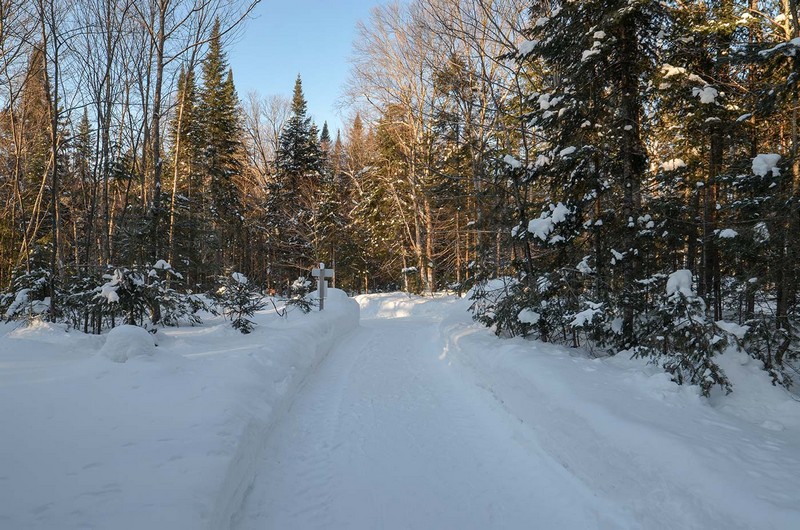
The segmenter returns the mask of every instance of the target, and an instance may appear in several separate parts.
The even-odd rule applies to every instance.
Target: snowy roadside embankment
[[[710,399],[701,398],[697,387],[677,386],[658,368],[623,355],[595,360],[578,351],[540,342],[521,339],[498,339],[486,328],[471,321],[466,300],[411,299],[401,294],[358,297],[365,315],[438,318],[444,346],[440,359],[452,366],[456,374],[485,391],[485,396],[521,425],[517,435],[521,444],[543,450],[600,497],[609,500],[627,515],[627,528],[721,529],[752,528],[800,529],[800,404],[782,388],[771,386],[768,376],[747,355],[729,352],[718,359],[735,387],[732,395],[712,394]]]
[[[0,324],[0,416],[3,426],[0,442],[0,528],[171,528],[178,529],[223,528],[240,505],[253,477],[253,462],[258,457],[271,426],[290,405],[299,387],[336,342],[358,325],[358,304],[332,288],[324,311],[302,315],[298,310],[281,319],[274,311],[261,311],[254,319],[258,325],[250,335],[242,335],[221,318],[209,318],[204,326],[160,329],[153,348],[131,330],[96,337],[42,323],[26,328]]]

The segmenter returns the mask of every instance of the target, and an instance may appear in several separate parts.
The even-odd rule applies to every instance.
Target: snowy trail
[[[456,376],[442,354],[443,346],[437,322],[416,318],[362,319],[362,326],[332,352],[300,392],[284,419],[273,430],[256,473],[255,482],[234,522],[237,529],[393,528],[626,528],[628,519],[618,508],[601,499],[538,446],[530,432],[473,386]]]

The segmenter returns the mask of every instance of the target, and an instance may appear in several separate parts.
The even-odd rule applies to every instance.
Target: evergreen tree
[[[566,3],[554,9],[549,16],[538,18],[530,32],[531,39],[519,57],[524,61],[534,61],[545,73],[541,87],[529,100],[534,107],[522,118],[535,129],[532,157],[527,168],[513,158],[507,158],[505,172],[512,181],[545,183],[547,193],[542,204],[526,204],[524,196],[517,200],[521,214],[534,219],[527,223],[523,216],[514,232],[516,237],[528,241],[533,248],[524,261],[525,278],[513,291],[520,290],[521,303],[533,293],[550,293],[557,285],[563,294],[563,337],[575,337],[571,317],[588,306],[602,306],[607,341],[616,348],[629,348],[637,344],[636,317],[644,307],[639,280],[646,278],[647,225],[652,221],[642,214],[642,187],[648,172],[643,120],[649,82],[653,74],[658,27],[662,21],[661,4],[654,1],[592,0]],[[543,315],[544,307],[533,307],[533,311]],[[547,255],[548,259],[534,259],[539,254]]]
[[[207,236],[209,219],[204,214],[208,200],[203,178],[204,164],[202,140],[204,134],[201,110],[197,103],[198,93],[193,70],[181,70],[178,80],[176,99],[176,108],[169,126],[172,149],[171,164],[172,188],[170,204],[169,229],[169,262],[181,263],[185,268],[189,284],[192,285],[212,271],[208,270],[211,259],[206,255],[203,243]]]
[[[212,28],[208,52],[202,64],[203,87],[200,94],[202,114],[201,119],[202,126],[203,168],[207,180],[210,197],[210,214],[215,227],[217,255],[216,262],[220,269],[223,263],[235,260],[241,247],[241,227],[243,218],[239,193],[235,181],[242,171],[240,153],[242,146],[238,100],[234,86],[233,77],[220,43],[220,25],[218,19]]]
[[[18,118],[21,122],[22,140],[21,153],[23,157],[22,165],[23,177],[22,184],[24,189],[35,189],[48,169],[48,157],[50,148],[48,103],[50,96],[46,90],[45,52],[37,45],[32,51],[17,111]]]
[[[332,146],[329,157],[331,166],[338,179],[342,180],[344,176],[344,159],[345,153],[344,148],[344,144],[341,137],[341,132],[337,130],[336,138]]]
[[[81,231],[83,235],[83,250],[81,259],[83,265],[90,265],[97,209],[97,196],[95,182],[95,174],[92,169],[94,154],[93,146],[94,141],[87,110],[85,108],[74,137],[73,162],[74,177],[78,182],[78,189],[81,190],[82,219],[80,219]],[[76,220],[81,214],[74,212]],[[78,252],[78,245],[76,240],[75,251]]]
[[[33,46],[29,55],[23,78],[24,82],[13,105],[2,109],[0,125],[0,135],[4,140],[2,148],[3,163],[0,180],[7,182],[3,189],[8,190],[3,199],[8,208],[0,221],[0,238],[3,254],[0,275],[7,285],[12,277],[12,272],[17,264],[29,264],[37,244],[46,244],[43,221],[48,211],[49,194],[43,194],[39,200],[39,193],[46,191],[46,180],[50,165],[49,158],[51,147],[49,111],[49,96],[46,85],[45,72],[45,55],[40,46]]]
[[[320,139],[319,143],[323,152],[328,153],[331,147],[331,139],[327,122],[326,120],[323,124],[323,127],[320,134]]]
[[[304,184],[315,184],[319,174],[321,157],[320,146],[316,131],[316,127],[307,113],[307,103],[303,93],[301,78],[298,74],[294,87],[292,101],[292,115],[281,133],[278,151],[276,155],[276,168],[297,190]]]
[[[684,269],[671,274],[666,283],[666,293],[659,298],[652,316],[646,324],[646,331],[641,344],[634,348],[634,356],[649,358],[654,364],[659,364],[670,374],[676,383],[681,384],[687,383],[699,386],[703,395],[708,396],[712,388],[718,385],[726,391],[731,392],[731,386],[724,372],[712,358],[723,352],[726,345],[725,335],[707,315],[705,303],[692,289],[692,272]]]
[[[209,297],[220,307],[225,317],[231,320],[232,327],[244,334],[252,332],[256,324],[250,318],[267,305],[267,301],[255,288],[248,278],[241,273],[233,272],[232,274],[220,277],[217,282],[217,288],[209,293]]]
[[[316,128],[307,114],[307,105],[302,88],[302,81],[299,74],[295,83],[292,101],[292,114],[281,134],[276,159],[276,176],[270,186],[268,206],[272,228],[276,234],[279,261],[290,267],[283,272],[285,278],[293,278],[296,274],[293,268],[305,268],[311,265],[320,254],[321,241],[318,191],[320,186],[324,159]]]

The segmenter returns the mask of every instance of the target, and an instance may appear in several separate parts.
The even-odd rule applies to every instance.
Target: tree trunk
[[[49,290],[50,297],[49,320],[55,321],[59,313],[57,285],[60,274],[60,241],[59,152],[58,124],[60,115],[59,110],[60,76],[59,53],[60,45],[56,31],[56,16],[55,7],[52,0],[45,5],[44,0],[39,0],[42,45],[44,50],[44,81],[48,102],[50,134],[50,167],[51,173],[50,206],[52,247],[50,261],[50,269]],[[51,77],[48,67],[47,52],[50,45],[53,52],[52,58],[53,72]]]
[[[636,250],[636,223],[641,207],[641,182],[646,163],[645,149],[641,139],[641,104],[638,93],[638,78],[633,64],[638,58],[638,40],[635,26],[631,20],[622,22],[621,35],[622,54],[628,64],[623,65],[620,82],[621,102],[621,112],[625,125],[622,135],[622,180],[623,194],[622,215],[622,235],[625,257],[622,264],[622,280],[623,336],[626,347],[634,346],[635,334],[634,322],[637,285],[635,281],[639,262]]]
[[[162,170],[161,147],[161,115],[165,44],[165,21],[169,0],[159,0],[158,27],[156,38],[156,75],[153,95],[152,138],[151,152],[153,167],[153,187],[151,241],[151,257],[154,261],[160,258],[160,222],[162,214],[161,197],[161,182]]]
[[[435,288],[434,247],[434,228],[433,219],[430,202],[426,197],[424,201],[425,227],[425,277],[426,289],[429,294],[433,294]]]

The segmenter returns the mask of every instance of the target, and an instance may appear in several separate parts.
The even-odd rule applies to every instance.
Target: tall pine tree
[[[241,159],[242,139],[238,101],[233,81],[233,77],[220,43],[220,25],[218,19],[213,26],[209,42],[209,49],[202,65],[203,86],[200,94],[203,156],[203,167],[210,194],[210,213],[215,235],[215,245],[218,250],[215,261],[220,269],[224,263],[230,264],[238,259],[243,216],[236,180],[242,173]]]
[[[276,237],[278,267],[288,279],[313,263],[319,256],[322,245],[318,193],[322,177],[324,156],[318,137],[316,127],[307,113],[307,103],[302,90],[302,81],[299,74],[295,83],[292,101],[292,114],[281,134],[276,159],[276,176],[270,187],[269,204],[271,227]]]
[[[187,274],[190,284],[194,284],[203,273],[209,259],[203,255],[202,236],[201,228],[206,201],[206,193],[203,187],[203,174],[204,166],[203,149],[200,142],[203,137],[200,120],[200,109],[197,102],[198,91],[196,86],[194,71],[180,71],[177,88],[176,107],[170,126],[170,134],[172,146],[172,183],[169,218],[169,262],[178,264]]]

